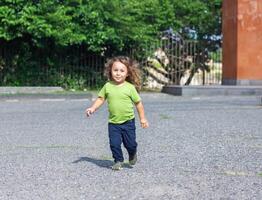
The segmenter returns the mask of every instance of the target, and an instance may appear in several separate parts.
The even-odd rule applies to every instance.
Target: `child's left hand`
[[[143,128],[148,128],[149,127],[149,123],[148,123],[147,119],[141,119],[140,121],[142,129]]]

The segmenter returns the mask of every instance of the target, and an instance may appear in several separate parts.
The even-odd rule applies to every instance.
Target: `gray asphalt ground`
[[[111,170],[112,160],[108,142],[107,127],[107,109],[105,105],[90,118],[85,118],[84,109],[92,103],[90,98],[71,96],[71,98],[61,96],[49,98],[45,96],[22,98],[14,96],[0,99],[0,199],[7,200],[62,200],[66,199],[75,200],[102,200],[123,199],[136,200],[140,199],[151,200],[164,200],[168,199],[187,200],[191,199],[202,200],[208,199],[239,200],[262,200],[262,106],[255,96],[229,97],[178,97],[157,93],[143,93],[142,96],[150,128],[146,129],[140,128],[137,117],[138,163],[134,168],[130,168],[126,161],[124,169],[117,172]],[[125,159],[128,155],[124,149]]]

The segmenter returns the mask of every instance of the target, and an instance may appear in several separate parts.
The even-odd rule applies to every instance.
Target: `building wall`
[[[224,0],[223,3],[223,84],[236,85],[262,85],[262,0]]]

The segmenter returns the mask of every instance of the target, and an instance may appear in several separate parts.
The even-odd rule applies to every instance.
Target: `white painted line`
[[[39,101],[50,102],[56,102],[65,101],[65,99],[63,98],[61,99],[39,99]]]
[[[19,100],[17,99],[13,99],[9,100],[6,100],[6,102],[19,102]]]
[[[79,102],[85,101],[84,102],[89,101],[89,99],[70,99],[70,101]]]
[[[200,100],[202,98],[198,97],[193,97],[192,100]]]

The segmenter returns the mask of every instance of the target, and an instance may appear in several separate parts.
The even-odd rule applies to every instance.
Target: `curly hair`
[[[105,65],[105,75],[108,79],[112,81],[112,76],[111,72],[114,62],[120,62],[123,64],[127,67],[128,75],[126,79],[126,81],[127,81],[133,84],[138,92],[141,90],[141,71],[140,71],[138,62],[126,56],[116,56],[118,57],[114,57],[108,60]]]

